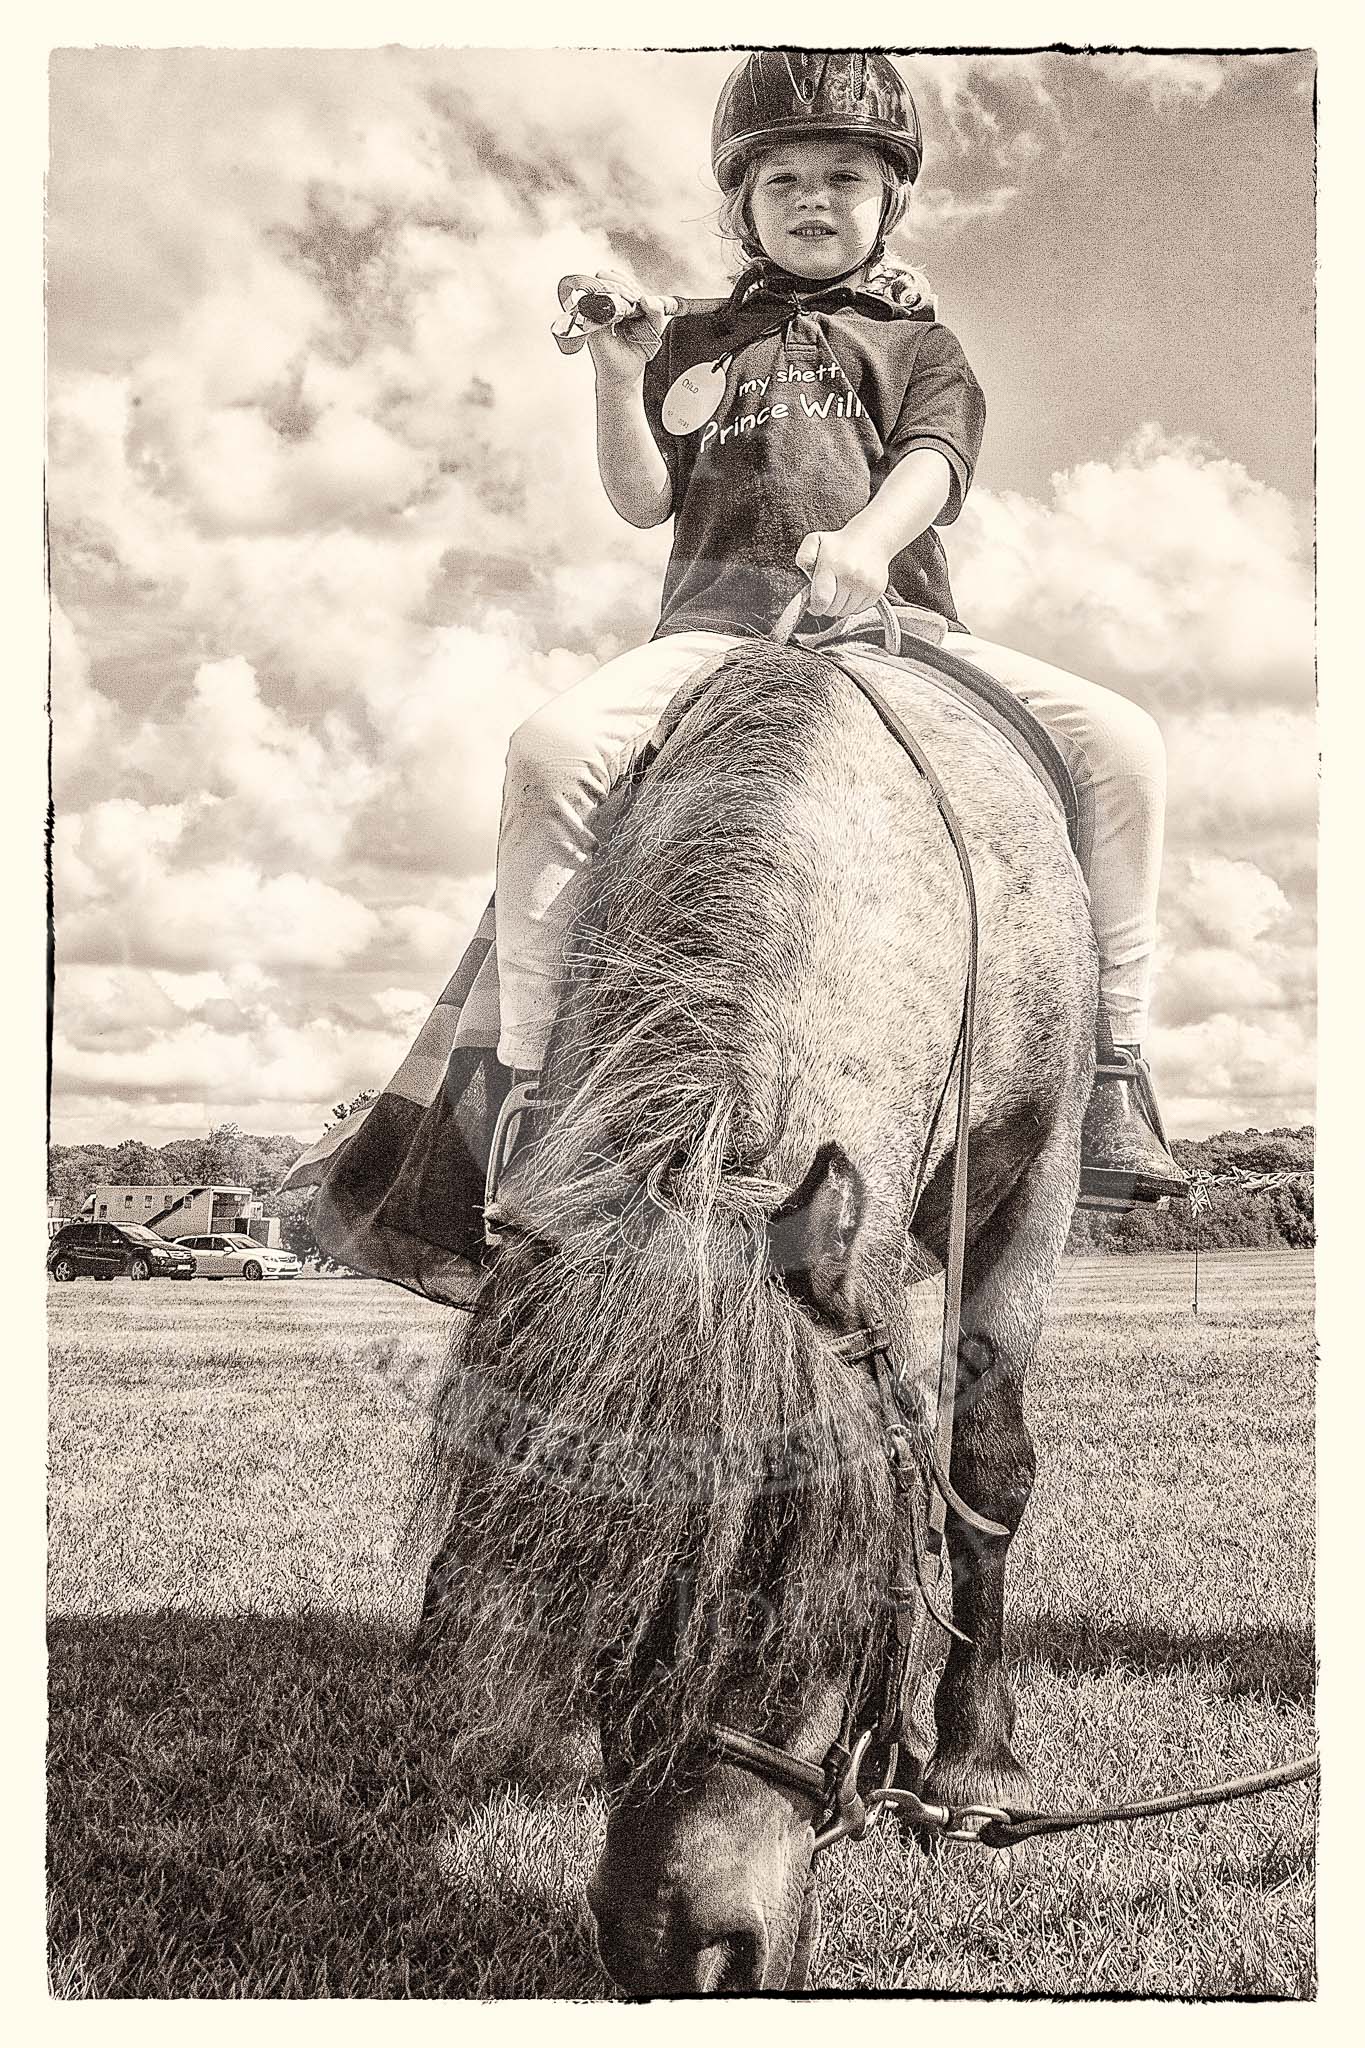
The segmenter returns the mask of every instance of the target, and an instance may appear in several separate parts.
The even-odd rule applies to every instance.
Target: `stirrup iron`
[[[499,1184],[515,1149],[523,1117],[551,1106],[541,1093],[539,1078],[533,1077],[510,1086],[500,1105],[489,1149],[484,1195],[484,1241],[491,1248],[506,1242],[506,1232],[496,1212],[496,1198]]]

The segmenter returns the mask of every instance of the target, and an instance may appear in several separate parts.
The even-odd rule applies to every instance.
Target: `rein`
[[[953,1444],[966,1239],[971,1085],[979,943],[978,909],[969,850],[948,793],[917,739],[877,686],[830,646],[848,642],[875,614],[871,611],[802,637],[798,644],[832,662],[865,698],[928,787],[958,861],[967,909],[968,949],[960,1023],[914,1185],[918,1201],[934,1136],[955,1070],[958,1082],[935,1419],[930,1440],[907,1424],[885,1328],[870,1323],[842,1335],[830,1348],[849,1363],[869,1367],[878,1395],[898,1521],[904,1525],[900,1553],[910,1564],[910,1581],[894,1580],[886,1591],[893,1624],[876,1681],[868,1687],[872,1631],[850,1688],[838,1737],[818,1763],[742,1730],[715,1724],[709,1734],[721,1758],[815,1804],[813,1858],[842,1840],[859,1840],[886,1808],[938,1839],[1004,1849],[1031,1837],[1219,1804],[1317,1777],[1316,1755],[1257,1775],[1123,1805],[1059,1811],[980,1804],[940,1805],[894,1783],[906,1735],[907,1706],[927,1665],[932,1625],[966,1641],[940,1603],[948,1515],[988,1539],[1008,1539],[1008,1528],[979,1514],[958,1496],[949,1477]],[[513,1084],[500,1108],[490,1149],[487,1200],[491,1206],[521,1118],[562,1108],[532,1081]],[[787,605],[770,636],[777,645],[789,644],[806,606],[804,590]],[[901,652],[901,624],[884,597],[875,608],[888,654]]]
[[[859,1838],[868,1824],[869,1804],[858,1789],[863,1767],[873,1742],[885,1770],[871,1798],[874,1804],[915,1798],[892,1784],[904,1742],[906,1706],[927,1660],[930,1623],[962,1637],[937,1597],[944,1577],[946,1522],[949,1513],[984,1537],[1008,1539],[1005,1526],[981,1516],[957,1495],[948,1476],[953,1442],[966,1236],[971,1083],[980,923],[969,851],[951,800],[917,738],[874,683],[823,642],[848,639],[848,627],[841,622],[812,643],[864,696],[928,787],[958,861],[967,909],[968,953],[959,1027],[943,1088],[945,1096],[956,1069],[958,1086],[934,1434],[926,1447],[907,1426],[897,1397],[886,1332],[879,1324],[853,1330],[834,1347],[841,1356],[870,1367],[877,1388],[898,1516],[907,1526],[900,1552],[909,1558],[914,1584],[895,1582],[888,1589],[894,1639],[874,1695],[874,1721],[859,1731],[864,1670],[850,1692],[841,1732],[819,1766],[786,1750],[725,1726],[713,1730],[716,1747],[727,1757],[761,1776],[820,1801],[814,1854],[844,1838]],[[807,601],[802,591],[787,605],[771,636],[779,646],[789,643]],[[888,653],[900,652],[900,624],[884,598],[878,607]],[[950,1816],[944,1808],[944,1826],[968,1827],[972,1815]],[[917,1195],[927,1169],[931,1125],[916,1183]]]
[[[948,794],[917,739],[877,686],[830,647],[830,640],[847,641],[863,621],[859,614],[801,642],[834,664],[865,698],[927,785],[952,844],[961,874],[968,919],[968,954],[960,1025],[939,1105],[957,1070],[958,1086],[935,1422],[931,1444],[924,1446],[907,1426],[898,1401],[886,1331],[878,1324],[855,1329],[832,1347],[845,1359],[870,1365],[875,1378],[899,1515],[908,1523],[908,1554],[915,1586],[894,1582],[888,1589],[895,1639],[874,1696],[875,1718],[859,1729],[870,1646],[851,1687],[839,1735],[818,1765],[750,1734],[720,1725],[711,1733],[721,1755],[765,1780],[816,1801],[814,1857],[842,1840],[860,1840],[883,1809],[892,1808],[936,1838],[1002,1849],[1036,1836],[1111,1822],[1117,1823],[1239,1799],[1318,1776],[1316,1755],[1257,1775],[1127,1805],[1058,1811],[992,1805],[936,1805],[893,1783],[904,1741],[907,1704],[926,1665],[931,1621],[966,1641],[936,1600],[943,1575],[947,1515],[985,1536],[1008,1539],[1010,1531],[963,1503],[949,1481],[954,1425],[966,1232],[971,1083],[980,922],[969,850]],[[789,643],[806,606],[807,593],[801,590],[783,611],[770,637],[781,646]],[[888,654],[901,652],[900,623],[884,596],[876,606]],[[881,1769],[878,1781],[863,1789],[866,1761],[874,1748]],[[938,1115],[936,1110],[915,1184],[918,1196]]]

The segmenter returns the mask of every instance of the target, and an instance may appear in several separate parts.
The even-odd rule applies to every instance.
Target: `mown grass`
[[[394,1559],[446,1320],[439,1311],[371,1283],[312,1281],[274,1288],[77,1285],[52,1292],[51,1785],[52,1989],[60,1997],[608,1996],[579,1900],[602,1827],[588,1758],[570,1753],[554,1781],[457,1780],[440,1682],[409,1671],[403,1653],[421,1574]],[[1273,1765],[1312,1746],[1312,1269],[1299,1254],[1206,1256],[1196,1322],[1187,1259],[1094,1259],[1067,1268],[1032,1385],[1040,1483],[1012,1556],[1011,1629],[1019,1681],[1020,1743],[1047,1803],[1106,1802]],[[820,1988],[1301,1998],[1313,1995],[1312,1801],[1296,1787],[1243,1804],[1033,1845],[1002,1880],[969,1850],[929,1858],[888,1829],[825,1860]]]

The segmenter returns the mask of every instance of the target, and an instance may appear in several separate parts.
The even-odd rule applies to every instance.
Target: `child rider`
[[[970,484],[984,426],[985,401],[955,336],[935,319],[919,278],[881,266],[886,237],[904,215],[921,160],[920,124],[909,90],[880,53],[762,50],[738,65],[719,98],[712,134],[712,165],[724,195],[721,224],[751,261],[727,299],[689,302],[630,289],[635,315],[593,332],[599,473],[612,506],[637,528],[674,520],[659,623],[651,641],[612,660],[552,700],[517,729],[510,743],[498,850],[495,930],[502,1020],[498,1056],[524,1080],[539,1072],[556,1013],[564,938],[594,846],[593,814],[648,742],[670,698],[695,671],[747,637],[767,633],[807,574],[811,613],[848,620],[885,595],[920,614],[912,629],[982,667],[1016,693],[1048,730],[1071,768],[1081,806],[1082,853],[1100,956],[1100,1007],[1116,1047],[1118,1074],[1098,1083],[1085,1124],[1083,1188],[1151,1200],[1185,1187],[1167,1147],[1142,1047],[1148,1015],[1163,827],[1165,752],[1154,720],[1127,699],[1039,660],[979,639],[957,620],[938,528],[956,518]]]

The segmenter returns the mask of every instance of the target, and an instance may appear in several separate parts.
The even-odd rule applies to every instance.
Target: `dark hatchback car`
[[[194,1278],[196,1269],[193,1257],[144,1226],[106,1223],[78,1223],[64,1226],[51,1241],[46,1260],[48,1274],[58,1281],[73,1280],[83,1274],[107,1280],[121,1274],[138,1281],[160,1276],[186,1280]]]

